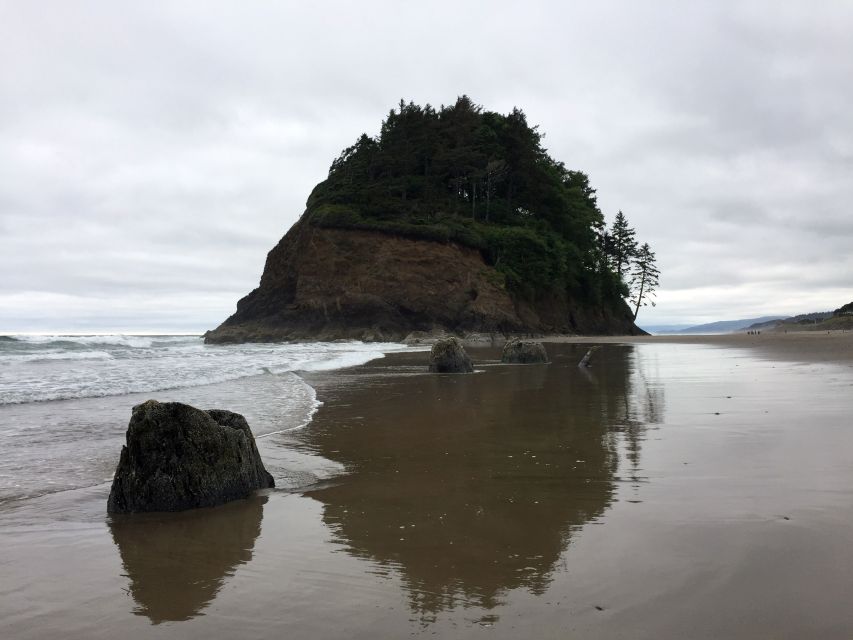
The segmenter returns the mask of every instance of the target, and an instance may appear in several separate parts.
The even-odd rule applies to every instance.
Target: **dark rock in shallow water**
[[[182,403],[162,403],[150,400],[134,408],[114,478],[108,502],[108,513],[124,513],[154,511],[176,511],[217,505],[247,496],[255,490],[274,486],[273,478],[264,468],[251,431],[243,416],[224,410],[203,411]]]
[[[544,363],[548,362],[547,354],[543,345],[541,342],[517,339],[514,339],[506,343],[503,349],[501,362],[505,363],[522,364]]]
[[[439,339],[431,348],[429,371],[439,373],[468,373],[473,372],[473,365],[471,360],[465,351],[458,339],[453,337]]]

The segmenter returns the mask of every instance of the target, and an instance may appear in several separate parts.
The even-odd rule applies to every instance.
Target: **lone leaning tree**
[[[640,307],[650,305],[655,306],[654,298],[656,294],[656,289],[659,284],[659,271],[656,265],[656,260],[654,252],[652,252],[648,243],[644,243],[637,251],[633,263],[632,278],[630,286],[631,296],[630,300],[634,307],[633,319],[636,320]]]

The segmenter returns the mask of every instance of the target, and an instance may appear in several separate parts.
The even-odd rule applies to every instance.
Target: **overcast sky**
[[[266,254],[300,215],[311,188],[326,176],[331,160],[363,132],[375,135],[385,114],[401,97],[438,106],[464,93],[489,110],[505,112],[518,105],[543,132],[551,156],[588,173],[609,221],[619,208],[656,253],[662,274],[657,308],[641,311],[640,325],[683,323],[833,309],[853,298],[853,2],[418,2],[33,2],[0,0],[0,331],[192,331],[212,328],[235,310],[236,300],[257,286]]]

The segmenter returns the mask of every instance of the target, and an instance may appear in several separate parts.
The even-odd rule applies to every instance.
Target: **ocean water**
[[[319,371],[357,365],[402,348],[396,344],[366,344],[358,342],[282,344],[206,345],[200,336],[181,336],[90,335],[86,336],[41,335],[37,336],[0,336],[0,405],[91,397],[113,396],[199,386],[239,379],[264,373],[276,375],[296,371]]]
[[[4,444],[4,454],[0,459],[0,505],[46,494],[94,486],[110,480],[118,458],[132,407],[150,398],[186,402],[202,408],[224,408],[245,414],[256,436],[261,439],[307,425],[319,405],[315,391],[300,374],[355,366],[409,348],[396,344],[350,342],[328,343],[205,345],[200,336],[172,335],[141,336],[137,335],[14,335],[0,337],[0,439]],[[299,455],[269,446],[269,464],[280,485],[301,485],[316,480],[321,464],[293,459]]]

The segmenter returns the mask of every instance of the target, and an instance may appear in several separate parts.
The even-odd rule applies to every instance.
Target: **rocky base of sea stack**
[[[201,507],[207,507],[246,497],[255,490],[274,486],[274,481],[263,465],[251,431],[244,417],[226,410],[201,410],[178,402],[162,403],[150,400],[134,407],[108,501],[108,513],[125,513],[159,511],[179,511]]]

